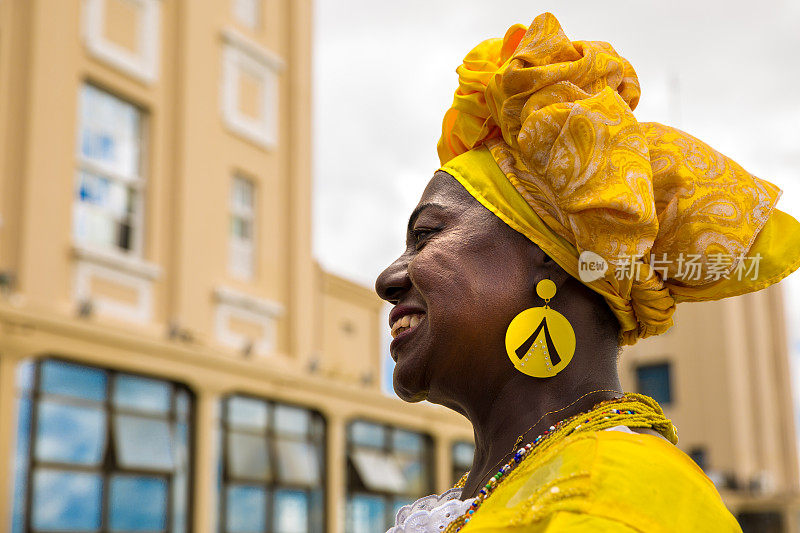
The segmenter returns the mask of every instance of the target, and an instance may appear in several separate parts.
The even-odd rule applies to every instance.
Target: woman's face
[[[505,380],[514,370],[505,353],[504,343],[505,329],[515,314],[534,304],[534,270],[547,256],[526,238],[509,227],[472,197],[451,175],[440,171],[430,181],[409,220],[405,252],[380,274],[376,282],[376,290],[381,298],[395,305],[390,315],[393,339],[389,350],[396,363],[393,378],[394,390],[405,401],[428,400],[446,405],[464,394],[470,394],[469,387],[476,382],[489,386],[494,380]]]

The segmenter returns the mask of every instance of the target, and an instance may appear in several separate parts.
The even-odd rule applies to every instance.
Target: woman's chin
[[[420,383],[422,375],[419,371],[415,372],[411,368],[412,372],[403,372],[404,369],[398,367],[399,365],[395,367],[393,375],[393,388],[398,397],[402,400],[409,403],[414,403],[426,400],[428,395],[428,389]]]

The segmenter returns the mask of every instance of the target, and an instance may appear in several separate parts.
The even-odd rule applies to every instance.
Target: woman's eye
[[[437,230],[425,228],[416,228],[411,231],[412,241],[415,246],[418,246]]]

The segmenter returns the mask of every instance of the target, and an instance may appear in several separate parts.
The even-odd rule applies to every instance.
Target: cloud
[[[529,1],[507,0],[492,4],[447,0],[382,3],[359,0],[319,0],[315,3],[314,86],[314,252],[324,267],[368,285],[402,250],[406,219],[438,163],[435,148],[440,132],[442,115],[449,105],[458,80],[454,71],[467,51],[486,37],[501,37],[512,23],[528,24],[539,11],[552,10],[572,39],[608,40],[635,66],[644,90],[637,114],[640,120],[654,120],[674,125],[694,135],[785,190],[780,207],[800,218],[800,107],[793,90],[800,85],[800,72],[795,55],[800,43],[797,31],[800,12],[790,1],[761,4],[756,12],[745,0],[725,1],[650,3],[617,0],[602,4],[581,0],[571,2],[543,1],[533,10]]]

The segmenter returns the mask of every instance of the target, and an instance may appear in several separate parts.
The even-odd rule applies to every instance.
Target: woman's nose
[[[408,274],[408,262],[405,253],[384,270],[378,277],[375,284],[375,289],[380,298],[395,305],[399,300],[411,287],[411,281]]]

